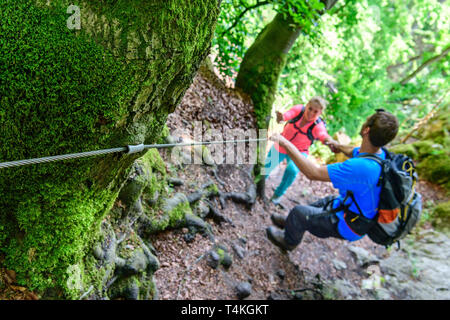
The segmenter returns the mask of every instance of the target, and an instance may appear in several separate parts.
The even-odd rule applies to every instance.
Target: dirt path
[[[266,238],[265,228],[271,224],[270,215],[274,212],[287,215],[290,209],[298,204],[306,204],[325,196],[337,192],[330,183],[312,182],[300,174],[288,190],[280,207],[270,203],[266,206],[259,200],[250,208],[229,200],[225,201],[224,206],[216,200],[213,207],[229,221],[218,224],[207,218],[213,232],[214,240],[196,233],[194,240],[187,237],[188,229],[172,230],[151,236],[151,241],[159,258],[160,267],[154,274],[159,299],[166,300],[184,299],[213,300],[238,299],[236,285],[247,281],[251,286],[251,293],[247,299],[409,299],[410,295],[404,294],[403,283],[399,287],[402,292],[391,290],[391,292],[372,290],[369,282],[374,274],[380,274],[380,259],[389,258],[394,261],[394,266],[409,262],[401,260],[383,247],[375,244],[366,238],[352,243],[337,239],[320,239],[306,233],[300,246],[287,254],[283,253]],[[179,107],[168,119],[168,125],[172,132],[178,129],[192,130],[194,121],[203,121],[203,133],[211,128],[222,132],[229,128],[249,129],[255,127],[249,101],[217,82],[198,75]],[[203,165],[185,165],[175,173],[184,183],[180,186],[174,187],[175,191],[190,194],[211,181],[217,185],[220,192],[244,192],[251,183],[248,173],[248,165],[218,165],[214,175],[212,167]],[[0,299],[38,299],[25,288],[14,285],[15,273],[0,268]],[[421,180],[417,189],[422,195],[424,204],[431,199],[435,203],[447,199],[440,188]],[[213,269],[210,264],[210,251],[218,244],[233,257],[231,265],[227,270],[223,265]],[[281,179],[284,168],[284,164],[274,171],[266,183],[266,194],[269,198]],[[341,289],[338,296],[330,296],[325,289],[326,284],[340,282]],[[446,295],[450,288],[435,288],[433,283],[428,289],[441,292]],[[439,238],[437,244],[445,250],[445,244]],[[420,272],[414,271],[416,280],[421,280]],[[449,273],[450,269],[444,256],[443,262]],[[163,152],[162,156],[169,162],[169,154]],[[403,251],[402,255],[408,257],[411,251]],[[421,257],[413,257],[415,261],[419,261]]]
[[[320,239],[306,233],[303,242],[294,251],[284,254],[266,239],[265,228],[271,224],[270,214],[275,211],[284,215],[298,203],[304,204],[326,195],[336,192],[329,183],[310,183],[306,178],[299,176],[287,193],[282,203],[286,208],[270,204],[267,208],[259,201],[249,210],[243,205],[228,200],[224,209],[216,202],[218,210],[233,222],[219,225],[208,219],[214,231],[215,238],[214,242],[198,234],[193,242],[187,243],[183,238],[185,230],[169,231],[151,238],[155,248],[159,253],[161,268],[154,274],[160,299],[237,299],[236,287],[239,282],[251,282],[252,292],[248,299],[289,299],[296,298],[292,291],[300,289],[302,299],[318,299],[327,298],[319,291],[325,282],[333,282],[339,279],[347,281],[354,287],[360,287],[363,280],[369,278],[367,266],[359,261],[360,257],[354,254],[355,247],[362,248],[379,259],[388,258],[390,254],[384,247],[374,244],[367,238],[352,243],[338,239]],[[189,165],[179,177],[185,181],[185,185],[175,191],[189,193],[194,191],[195,187],[214,179],[208,173],[209,168],[198,165]],[[227,187],[219,188],[225,192],[246,190],[235,186],[245,186],[249,181],[241,177],[246,177],[245,170],[232,166],[218,168],[219,178],[225,182]],[[208,254],[215,244],[222,244],[231,254],[234,261],[228,270],[222,267],[213,270],[208,264]],[[271,196],[272,188],[280,182],[283,166],[268,179],[267,194]],[[375,299],[372,291],[358,293],[358,298]],[[432,190],[430,186],[420,185],[421,190],[425,197]],[[244,253],[243,258],[234,250],[233,245],[242,248]]]
[[[327,195],[337,193],[330,183],[311,182],[300,174],[285,195],[281,207],[270,203],[266,208],[260,200],[251,209],[227,199],[224,208],[216,201],[216,208],[232,222],[219,225],[208,219],[215,236],[214,242],[198,234],[193,242],[186,242],[183,237],[187,230],[168,231],[155,236],[151,239],[155,248],[159,253],[158,258],[162,266],[155,274],[155,281],[159,291],[159,299],[237,299],[236,286],[241,282],[250,282],[252,291],[248,299],[319,299],[326,298],[321,290],[324,283],[340,279],[356,287],[360,287],[362,280],[367,279],[373,271],[368,271],[367,267],[371,262],[361,262],[361,257],[354,253],[360,248],[365,252],[381,259],[390,255],[385,248],[375,244],[366,238],[352,243],[337,239],[320,239],[306,233],[301,245],[286,255],[269,242],[264,229],[271,224],[270,213],[275,212],[287,215],[290,209],[298,204],[305,204]],[[247,117],[251,111],[251,105],[242,101],[232,90],[215,86],[198,75],[178,109],[169,119],[169,127],[173,130],[182,127],[191,131],[193,121],[207,121],[209,128],[221,130],[231,127],[237,108],[243,117]],[[250,182],[244,166],[222,165],[217,168],[218,178],[226,183],[222,186],[211,172],[211,167],[199,165],[187,165],[177,174],[184,182],[184,186],[176,187],[176,191],[188,194],[195,191],[200,185],[213,181],[218,185],[221,192],[244,192]],[[232,265],[227,270],[221,266],[214,270],[208,263],[209,252],[218,243],[231,254],[233,259]],[[425,201],[429,199],[440,200],[444,197],[434,186],[420,182],[419,189]],[[270,197],[281,179],[284,168],[282,164],[279,169],[275,170],[267,181],[266,194]],[[373,291],[363,289],[356,298],[375,299]],[[253,127],[253,121],[238,122],[235,126],[244,128]],[[390,298],[397,298],[391,294]]]

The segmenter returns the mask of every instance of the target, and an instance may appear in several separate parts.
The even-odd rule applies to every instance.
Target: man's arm
[[[340,152],[338,148],[339,144],[339,143],[329,136],[323,140],[323,144],[329,147],[332,152],[336,153]]]
[[[325,181],[329,182],[331,181],[329,177],[327,167],[325,166],[318,166],[309,160],[304,156],[300,152],[291,142],[279,134],[274,134],[270,139],[278,144],[285,149],[289,157],[293,160],[296,165],[300,170],[308,179],[313,180]]]
[[[340,152],[338,148],[339,143],[336,141],[329,135],[325,126],[323,123],[320,123],[316,126],[315,126],[312,132],[314,138],[319,140],[325,145],[329,147],[331,151],[335,153]]]
[[[353,146],[348,146],[339,144],[338,143],[336,147],[338,151],[344,153],[347,157],[352,158],[353,156],[353,151],[355,147]]]

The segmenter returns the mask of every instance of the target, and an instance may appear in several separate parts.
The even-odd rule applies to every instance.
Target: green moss
[[[208,186],[206,190],[213,195],[218,195],[219,193],[219,189],[217,185],[215,184],[210,184],[212,185]]]
[[[100,266],[97,259],[92,255],[86,255],[84,261],[84,266],[83,289],[86,290],[91,286],[93,286],[94,290],[93,292],[102,292],[105,281],[105,276],[106,278],[107,273],[106,269]]]
[[[442,150],[442,145],[440,145],[432,141],[428,140],[420,140],[422,141],[417,141],[413,143],[413,146],[417,149],[418,153],[418,155],[417,159],[421,160],[425,158],[430,155],[434,154],[440,150]]]
[[[225,255],[225,251],[221,248],[217,248],[216,252],[219,256],[221,261],[224,259]]]
[[[0,136],[2,160],[14,160],[91,150],[104,148],[116,121],[124,116],[127,108],[116,103],[129,98],[135,86],[129,79],[132,69],[86,37],[72,33],[67,28],[65,11],[37,9],[30,1],[1,1],[0,9],[2,48],[0,58],[0,72],[4,78],[0,84],[0,101],[2,112],[0,126],[8,129]],[[0,223],[8,232],[1,237],[0,249],[6,254],[5,264],[17,272],[19,283],[28,285],[32,289],[43,290],[48,287],[58,287],[65,291],[69,274],[65,271],[84,256],[86,244],[90,242],[99,217],[106,212],[117,192],[96,190],[88,177],[93,161],[89,159],[11,169],[0,173],[1,207],[10,214],[2,217]],[[74,290],[68,289],[66,295],[74,296]]]
[[[433,227],[440,230],[450,230],[450,201],[448,201],[440,204],[436,206],[433,210],[431,215],[432,223]]]
[[[164,161],[160,155],[157,149],[149,149],[144,156],[143,156],[138,160],[139,162],[144,164],[149,168],[155,169],[156,170],[160,172],[161,174],[166,175],[166,165]]]
[[[153,280],[152,275],[149,275],[144,272],[137,276],[130,276],[119,280],[110,288],[109,292],[109,296],[113,299],[129,299],[136,298],[139,300],[146,300],[153,299],[156,292],[156,286]]]
[[[442,185],[448,191],[450,191],[450,153],[441,151],[443,152],[435,154],[429,156],[422,161],[417,165],[417,169],[419,173],[419,177],[428,181]]]
[[[418,153],[416,149],[413,144],[401,144],[393,146],[388,150],[398,154],[404,154],[410,157],[415,160],[419,159],[418,158]]]
[[[279,78],[286,63],[287,55],[292,45],[295,41],[299,34],[299,29],[295,27],[290,16],[279,13],[275,17],[260,33],[253,44],[247,51],[241,64],[239,73],[236,80],[236,87],[241,89],[252,98],[254,106],[254,111],[256,118],[258,128],[263,129],[268,128],[272,107],[277,90]]]
[[[190,206],[185,197],[176,197],[172,199],[166,199],[159,201],[156,205],[152,207],[144,206],[144,209],[148,217],[151,224],[150,233],[155,233],[163,231],[168,228],[177,228],[183,226],[185,222],[185,218],[187,214],[192,214],[192,210]],[[169,204],[169,202],[173,202],[176,204]]]
[[[71,31],[67,26],[69,0],[39,1],[25,0],[21,1],[5,0],[0,2],[0,72],[2,79],[0,83],[0,162],[95,150],[123,146],[130,143],[155,142],[160,135],[168,113],[175,108],[192,79],[194,71],[207,52],[218,10],[216,1],[207,1],[194,7],[188,0],[152,1],[108,1],[96,2],[80,0],[82,27],[81,31]],[[67,268],[79,264],[98,233],[100,222],[111,208],[130,167],[137,155],[114,155],[0,170],[0,206],[4,214],[0,215],[0,252],[5,255],[5,266],[16,271],[19,284],[44,292],[51,287],[55,297],[78,298],[79,291],[67,287],[67,280],[75,274]],[[159,162],[158,171],[163,171]]]
[[[168,136],[170,135],[170,131],[167,125],[165,124],[163,128],[162,132],[157,142],[159,144],[163,144]]]
[[[129,259],[132,255],[136,253],[136,250],[143,252],[143,248],[139,248],[140,246],[140,242],[137,237],[135,233],[130,233],[130,235],[123,241],[118,245],[117,249],[117,253],[119,257],[125,259]],[[134,249],[137,248],[139,249]]]
[[[148,180],[145,185],[142,195],[144,200],[149,200],[144,202],[154,203],[155,207],[159,207],[160,203],[155,203],[155,199],[160,198],[166,196],[168,191],[166,166],[164,162],[157,149],[149,149],[145,155],[137,160],[137,163],[141,165],[149,174]]]
[[[188,213],[192,214],[192,211],[190,207],[188,202],[183,202],[178,205],[172,210],[168,213],[169,217],[169,227],[176,227],[177,225],[180,221],[184,220],[186,214]]]
[[[278,80],[287,58],[286,54],[279,54],[279,56],[253,63],[254,65],[251,69],[246,70],[245,79],[240,80],[239,84],[239,88],[243,89],[245,93],[249,94],[254,105],[254,111],[258,128],[264,129],[268,127],[268,125],[277,88]],[[261,57],[255,57],[256,61]],[[254,79],[258,79],[258,81],[254,81]]]
[[[136,294],[138,299],[140,298],[139,295],[140,282],[138,276],[129,276],[131,277],[122,278],[115,282],[108,292],[111,299],[115,299],[124,298],[129,299]]]
[[[122,188],[119,195],[119,199],[127,206],[133,205],[144,192],[144,199],[152,199],[157,192],[163,194],[167,185],[166,181],[167,177],[166,166],[157,149],[150,149],[141,157],[137,159],[134,165],[135,172],[129,180]]]
[[[83,201],[79,198],[69,198],[61,202],[61,206],[53,210],[45,205],[36,205],[36,201],[24,202],[18,207],[16,218],[23,234],[10,240],[8,246],[4,248],[7,253],[5,261],[6,265],[13,265],[18,277],[19,283],[32,284],[32,289],[43,290],[48,287],[55,287],[63,289],[68,296],[77,297],[79,286],[68,286],[68,279],[74,275],[69,266],[75,265],[82,259],[86,252],[86,245],[91,243],[95,234],[97,213],[105,209],[100,197],[95,200],[87,199]],[[54,201],[61,200],[55,197],[51,197]],[[110,196],[106,192],[105,197]]]

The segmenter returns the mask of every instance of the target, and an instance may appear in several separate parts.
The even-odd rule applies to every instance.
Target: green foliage
[[[301,29],[302,34],[312,39],[318,38],[320,30],[317,27],[319,22],[320,16],[319,12],[323,11],[325,6],[320,0],[312,0],[308,1],[300,0],[270,0],[266,1],[258,0],[224,0],[221,5],[221,12],[213,41],[213,45],[216,49],[218,58],[216,62],[217,66],[223,75],[233,77],[239,70],[239,66],[245,53],[261,31],[273,18],[276,13],[282,13],[285,17],[290,16],[294,24]]]
[[[50,11],[35,7],[31,1],[1,1],[0,6],[0,52],[0,105],[2,110],[0,144],[1,161],[24,159],[75,152],[104,148],[114,126],[126,113],[126,108],[120,102],[128,99],[135,86],[130,79],[133,69],[113,57],[87,37],[70,31],[66,26],[67,16],[63,8],[56,6]],[[114,194],[106,191],[89,190],[90,181],[86,180],[91,160],[77,160],[54,164],[48,164],[5,170],[0,173],[0,191],[3,195],[0,204],[4,213],[0,219],[0,224],[5,231],[0,238],[0,250],[5,253],[7,266],[17,272],[19,283],[29,285],[31,289],[43,289],[50,287],[65,288],[68,275],[66,268],[81,258],[101,213],[108,209],[110,201]]]
[[[338,7],[325,16],[320,27],[324,36],[314,42],[301,37],[290,53],[287,64],[280,82],[281,94],[291,96],[294,100],[304,102],[314,95],[322,95],[330,101],[330,107],[325,111],[329,130],[332,134],[343,127],[350,136],[355,136],[359,131],[361,123],[377,108],[384,108],[396,114],[403,124],[402,129],[406,129],[415,124],[414,120],[427,114],[435,103],[450,87],[445,75],[450,71],[448,58],[440,60],[430,66],[403,86],[399,82],[414,71],[431,56],[437,55],[450,43],[449,30],[448,4],[441,4],[434,0],[424,1],[409,0],[405,2],[364,0],[366,1],[351,2],[342,7]],[[338,89],[338,93],[331,93],[327,86],[330,81]],[[420,57],[409,61],[413,57]]]
[[[168,112],[174,108],[192,79],[193,74],[209,48],[214,23],[218,13],[217,1],[210,0],[194,7],[188,0],[154,1],[110,1],[90,2],[82,0],[77,4],[82,5],[82,29],[78,31],[67,29],[69,0],[26,0],[22,1],[0,0],[0,154],[0,161],[7,161],[86,151],[122,146],[126,143],[157,142]],[[5,256],[5,267],[16,271],[19,283],[38,290],[46,296],[73,298],[79,294],[68,285],[85,271],[79,263],[98,232],[100,222],[113,205],[129,166],[137,155],[112,155],[0,170],[0,205],[3,213],[0,217],[0,253]],[[149,30],[155,34],[147,40]]]
[[[273,18],[273,14],[267,13],[263,6],[257,7],[244,13],[247,8],[254,6],[261,1],[251,0],[240,1],[236,0],[223,0],[221,6],[221,11],[213,40],[213,47],[215,48],[217,56],[216,63],[222,74],[233,77],[239,69],[239,66],[246,51],[261,29]]]
[[[408,82],[401,84],[403,80],[431,58],[439,55],[450,43],[450,11],[448,3],[435,0],[381,1],[363,0],[339,2],[318,21],[314,8],[318,2],[310,3],[310,7],[305,6],[306,1],[272,1],[267,5],[248,11],[235,27],[223,36],[224,31],[230,27],[236,16],[259,1],[224,1],[215,39],[222,71],[232,77],[239,68],[240,60],[261,29],[261,24],[266,25],[275,12],[297,12],[292,16],[303,32],[290,51],[284,71],[280,78],[275,108],[283,112],[292,105],[286,105],[281,101],[290,100],[294,103],[306,103],[313,95],[321,95],[331,102],[325,116],[331,134],[342,128],[352,137],[356,136],[363,121],[377,108],[384,108],[396,114],[402,124],[402,132],[410,129],[418,119],[424,117],[444,94],[450,90],[448,75],[450,71],[450,60],[448,55],[428,65]],[[327,85],[329,81],[338,89],[338,93],[331,93]],[[449,96],[441,104],[448,104]]]
[[[293,22],[302,30],[302,34],[309,37],[313,38],[318,35],[319,29],[315,27],[317,27],[319,23],[320,17],[320,13],[325,10],[325,6],[323,2],[319,0],[311,0],[307,1],[301,0],[280,0],[274,1],[276,12],[281,12],[285,17],[289,16],[293,18]]]
[[[450,230],[450,201],[446,201],[448,202],[443,202],[436,206],[433,210],[431,215],[432,217],[432,223],[433,227],[434,227],[441,230]]]

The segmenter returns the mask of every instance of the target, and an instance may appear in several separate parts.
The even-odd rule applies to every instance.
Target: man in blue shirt
[[[363,125],[360,132],[362,139],[361,146],[357,148],[335,144],[334,149],[351,157],[346,161],[325,166],[317,166],[305,157],[286,139],[280,135],[274,135],[270,138],[282,146],[303,174],[311,180],[315,180],[332,182],[333,186],[339,190],[339,196],[329,196],[309,205],[300,205],[293,208],[287,218],[274,214],[271,217],[275,225],[285,230],[281,230],[272,226],[266,229],[269,240],[284,250],[293,250],[301,241],[306,230],[320,238],[332,237],[354,241],[361,239],[367,232],[371,225],[370,221],[375,217],[378,205],[381,187],[377,185],[381,171],[380,165],[373,160],[356,157],[360,154],[370,153],[385,159],[385,153],[381,148],[394,139],[398,131],[398,119],[389,112],[379,109],[376,113],[369,117]],[[347,205],[349,209],[343,210],[343,204]]]

